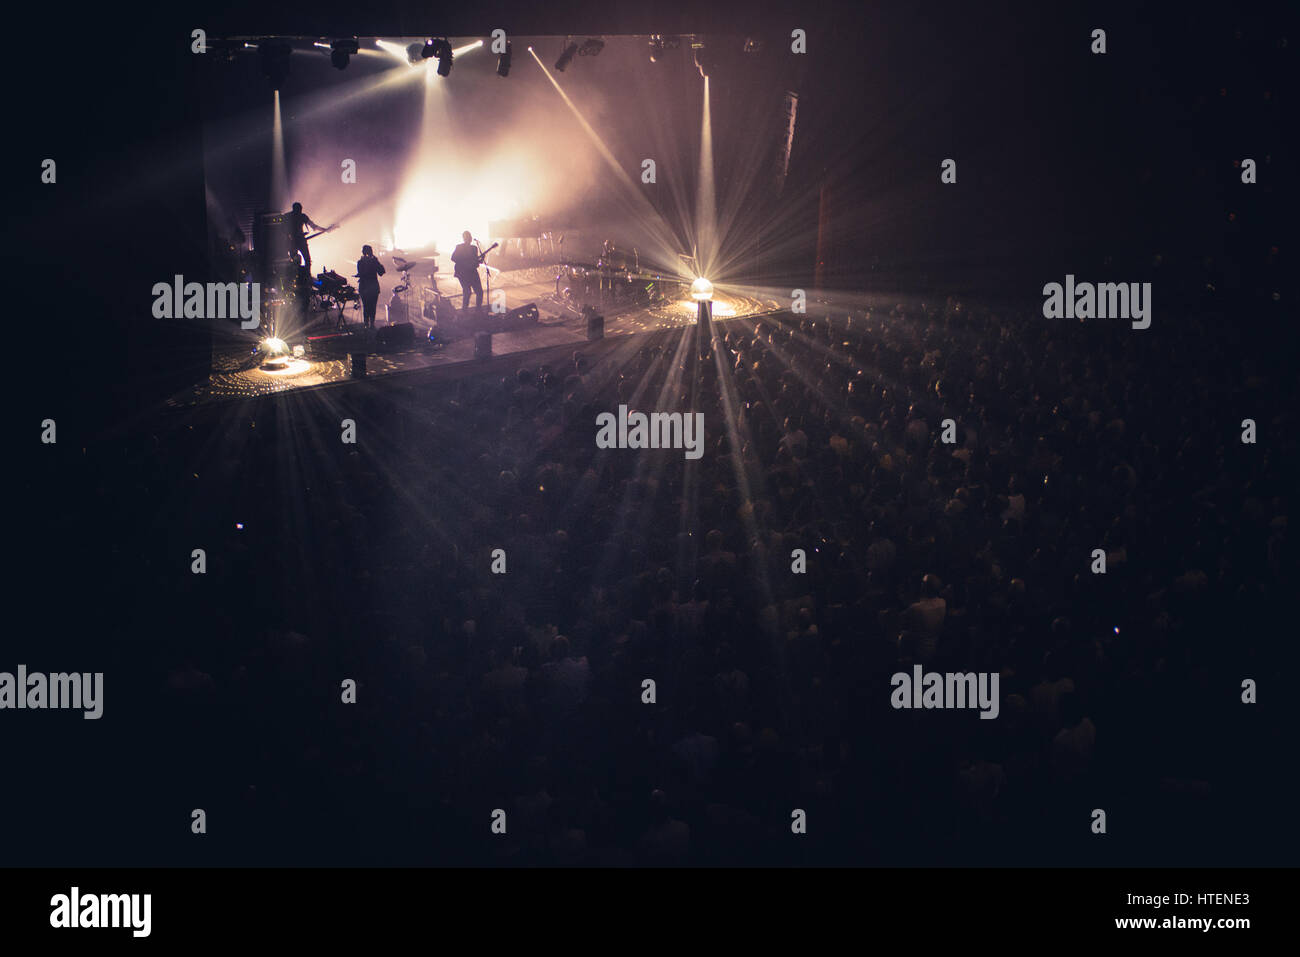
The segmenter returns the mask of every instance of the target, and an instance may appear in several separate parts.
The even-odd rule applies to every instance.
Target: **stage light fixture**
[[[439,40],[431,38],[427,39],[421,50],[421,57],[425,59],[433,57],[437,54]]]
[[[291,52],[290,42],[283,38],[266,38],[258,42],[257,47],[261,69],[272,85],[273,89],[279,89],[287,77]]]
[[[712,300],[714,291],[713,285],[707,278],[700,276],[692,283],[691,290],[691,295],[692,299],[701,302]]]
[[[571,62],[578,51],[579,47],[576,42],[570,42],[564,49],[560,56],[555,63],[554,68],[557,72],[564,72]]]
[[[588,38],[581,46],[578,51],[579,55],[588,56],[596,56],[602,51],[605,45],[604,39],[596,38]]]
[[[649,41],[649,56],[650,62],[655,63],[663,56],[664,48],[662,38],[656,36],[652,36]]]
[[[444,77],[448,76],[452,68],[454,56],[453,50],[448,40],[444,39],[440,39],[436,43],[434,55],[438,58],[437,74]]]
[[[359,44],[356,38],[337,39],[330,44],[331,54],[331,63],[337,69],[342,70],[348,67],[350,56],[359,52]]]
[[[512,45],[511,41],[507,41],[504,52],[499,56],[496,74],[503,77],[508,77],[512,62]]]
[[[761,39],[754,37],[748,37],[745,41],[743,49],[745,53],[751,54],[761,52],[763,48],[763,43]]]
[[[417,42],[410,44],[407,48],[407,57],[409,62],[413,65],[419,64],[423,61],[426,44]]]

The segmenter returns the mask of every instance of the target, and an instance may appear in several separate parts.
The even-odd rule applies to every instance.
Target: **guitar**
[[[465,267],[463,271],[461,265],[457,264],[455,268],[455,273],[458,277],[463,274],[468,275],[476,273],[477,267],[483,264],[486,257],[489,253],[499,245],[499,242],[494,242],[491,246],[479,253],[474,268]]]
[[[337,229],[338,224],[334,224],[304,237],[304,241],[309,241],[319,236],[330,232]]]

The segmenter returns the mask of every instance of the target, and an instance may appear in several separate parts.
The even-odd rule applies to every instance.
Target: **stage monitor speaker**
[[[531,303],[524,306],[511,310],[507,313],[505,318],[509,321],[528,321],[537,322],[539,319],[539,311],[535,303]]]
[[[408,347],[413,345],[415,340],[415,333],[414,326],[409,322],[402,322],[379,328],[377,332],[377,338],[381,346],[392,348]]]
[[[476,359],[486,359],[492,356],[492,334],[489,332],[477,332],[474,337],[474,354]]]

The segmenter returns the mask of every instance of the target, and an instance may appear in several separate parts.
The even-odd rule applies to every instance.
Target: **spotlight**
[[[421,57],[425,59],[433,57],[437,54],[438,46],[439,41],[431,38],[427,39],[421,50]]]
[[[554,69],[558,72],[563,72],[569,65],[572,61],[573,57],[577,54],[579,48],[577,42],[570,42],[564,49],[558,60],[555,62]]]
[[[701,302],[713,300],[713,285],[707,278],[700,276],[692,283],[691,290],[691,298]]]
[[[581,46],[578,53],[584,56],[596,56],[603,50],[605,43],[602,39],[596,38],[588,38]]]
[[[502,77],[507,77],[509,73],[512,61],[512,43],[507,40],[505,51],[499,56],[496,74]]]
[[[291,52],[291,46],[288,40],[283,38],[267,38],[260,41],[257,46],[261,69],[272,85],[273,89],[279,89],[286,78],[289,71],[289,63]]]
[[[331,63],[336,69],[343,70],[348,66],[350,55],[357,54],[359,50],[359,45],[356,38],[334,40],[331,44]]]
[[[761,39],[754,37],[750,37],[745,40],[743,51],[749,54],[761,52],[763,48],[763,43]]]

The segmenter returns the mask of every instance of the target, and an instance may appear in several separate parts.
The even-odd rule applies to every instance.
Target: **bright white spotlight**
[[[264,342],[264,346],[267,352],[274,354],[282,354],[288,351],[286,342],[278,337],[269,337]]]
[[[708,301],[712,300],[714,291],[712,283],[707,279],[701,276],[692,283],[691,290],[691,298],[697,301]]]
[[[405,64],[409,62],[406,49],[398,43],[382,39],[375,39],[376,46],[400,62]]]

